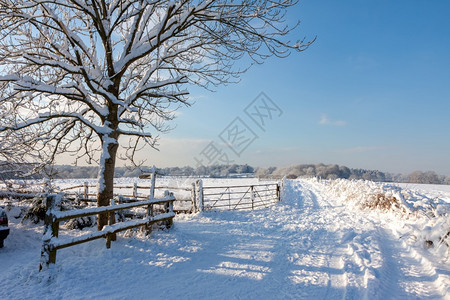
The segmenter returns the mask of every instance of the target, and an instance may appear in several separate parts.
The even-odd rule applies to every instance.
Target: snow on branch
[[[297,26],[286,27],[285,11],[296,4],[296,0],[279,0],[271,1],[249,0],[237,1],[151,0],[147,1],[127,0],[0,0],[0,100],[1,112],[0,131],[27,131],[32,129],[42,131],[33,135],[57,139],[53,143],[47,142],[41,145],[50,146],[55,153],[67,150],[77,141],[81,146],[75,148],[90,157],[89,151],[94,148],[92,140],[101,141],[111,139],[118,140],[121,135],[141,137],[151,145],[155,143],[151,131],[166,131],[163,122],[173,120],[174,112],[180,105],[189,105],[187,84],[196,85],[209,89],[215,86],[236,81],[239,75],[247,70],[246,66],[234,66],[237,60],[246,57],[259,63],[271,56],[283,57],[294,51],[304,51],[313,41],[302,39],[292,42],[286,38]],[[99,149],[103,151],[116,151],[112,146]],[[68,123],[64,130],[58,120]],[[103,157],[114,157],[111,153]]]

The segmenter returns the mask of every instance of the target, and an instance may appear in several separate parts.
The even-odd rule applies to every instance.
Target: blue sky
[[[289,21],[300,19],[301,25],[291,38],[318,38],[306,52],[292,54],[286,59],[271,58],[262,65],[255,66],[242,75],[240,83],[217,88],[214,93],[195,88],[190,90],[195,105],[179,110],[179,115],[171,124],[177,127],[160,138],[160,152],[152,151],[141,153],[148,163],[159,166],[196,165],[195,157],[200,158],[202,152],[211,142],[233,162],[250,164],[254,166],[283,166],[302,163],[334,163],[353,167],[405,173],[417,170],[433,170],[441,174],[450,175],[450,17],[450,2],[442,0],[377,1],[361,0],[339,1],[303,0],[289,12]],[[256,134],[257,138],[238,156],[227,147],[219,136],[237,116]],[[263,91],[283,112],[281,116],[273,116],[263,131],[244,114],[244,108]]]

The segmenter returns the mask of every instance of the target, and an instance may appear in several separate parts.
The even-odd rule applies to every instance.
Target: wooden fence
[[[171,227],[175,214],[173,210],[174,195],[167,190],[164,193],[164,197],[158,199],[154,197],[156,176],[158,173],[156,168],[153,168],[152,184],[150,188],[150,193],[146,198],[147,200],[129,203],[116,204],[116,199],[120,201],[127,198],[120,196],[110,200],[110,206],[96,207],[66,211],[61,211],[62,194],[55,194],[51,195],[46,198],[46,215],[44,221],[44,234],[41,255],[40,270],[52,263],[56,263],[56,256],[57,250],[98,239],[101,238],[106,238],[106,247],[110,248],[112,240],[115,240],[115,233],[125,230],[143,226],[147,231],[151,231],[151,225],[157,222],[166,222],[166,227]],[[82,217],[86,217],[100,214],[108,214],[108,225],[101,230],[76,237],[62,238],[59,237],[59,227],[60,223],[68,220]],[[146,207],[146,213],[144,218],[115,223],[115,212],[138,207]],[[164,206],[163,212],[155,215],[154,205],[160,204]]]
[[[46,211],[44,233],[41,255],[40,271],[51,263],[55,263],[57,250],[102,238],[106,238],[106,247],[110,248],[112,240],[115,240],[115,234],[121,231],[142,226],[149,230],[152,224],[159,222],[166,222],[167,227],[171,226],[175,215],[173,203],[177,200],[174,194],[166,190],[162,198],[155,198],[155,191],[159,189],[167,189],[182,191],[190,194],[187,198],[180,200],[189,203],[189,207],[178,211],[191,212],[210,210],[247,210],[268,207],[281,200],[280,195],[281,188],[279,183],[271,183],[250,185],[222,186],[204,186],[203,181],[199,179],[189,187],[178,187],[156,186],[156,176],[158,172],[155,167],[152,172],[150,187],[136,184],[130,185],[115,185],[114,190],[115,198],[111,200],[110,206],[94,207],[65,211],[61,211],[62,198],[71,200],[75,199],[88,202],[96,201],[96,193],[91,192],[94,185],[84,184],[70,187],[60,190],[58,194],[52,194],[46,198]],[[91,216],[99,214],[108,214],[108,224],[102,230],[85,234],[81,236],[63,238],[59,237],[59,223],[72,219]],[[115,212],[138,207],[146,207],[146,212],[142,219],[133,219],[115,224]],[[163,205],[163,211],[155,215],[154,205]],[[140,192],[143,188],[148,192]]]
[[[151,188],[151,184],[149,185],[140,185],[135,183],[132,185],[114,185],[114,195],[120,195],[125,198],[135,199],[135,200],[148,198],[149,192]],[[73,197],[78,196],[78,199],[82,201],[93,201],[97,194],[97,186],[86,182],[85,183],[60,189],[59,191],[65,193],[69,197]],[[179,190],[190,191],[190,188],[171,186],[155,186],[154,190]]]
[[[150,226],[156,222],[167,221],[167,226],[171,227],[175,214],[173,211],[173,201],[175,201],[173,194],[166,191],[164,197],[159,199],[151,198],[147,200],[131,203],[126,203],[115,205],[115,199],[111,200],[111,206],[97,207],[83,209],[79,209],[67,211],[61,211],[60,207],[62,196],[57,194],[48,196],[46,200],[47,211],[44,223],[44,235],[41,256],[40,270],[51,263],[55,263],[57,250],[101,238],[106,238],[106,247],[110,249],[111,241],[115,239],[115,233],[129,229],[143,226],[150,231]],[[108,213],[108,225],[101,230],[76,237],[62,238],[59,237],[59,226],[61,222],[76,218],[85,217],[104,213]],[[115,223],[114,212],[138,207],[147,207],[147,216],[142,219],[126,221],[125,222]],[[156,204],[164,205],[164,209],[162,213],[154,215],[155,211],[152,206]]]
[[[147,185],[144,183],[136,183],[125,185],[114,185],[114,195],[120,198],[120,203],[129,203],[148,199],[149,195],[157,191],[160,196],[162,191],[167,189],[172,191],[175,194],[174,213],[191,213],[206,210],[226,210],[255,209],[269,206],[280,200],[280,183],[276,181],[271,183],[248,185],[242,186],[238,185],[232,186],[204,186],[202,179],[198,179],[189,186],[156,186],[154,179],[157,177],[153,175],[151,184]],[[70,200],[74,200],[87,203],[92,203],[96,202],[96,185],[86,182],[79,185],[67,187],[56,191],[65,194],[64,198]]]
[[[192,192],[192,187],[166,186],[155,186],[152,192],[152,185],[144,185],[135,183],[131,185],[114,185],[114,195],[121,198],[121,203],[141,201],[142,200],[148,199],[149,195],[156,192],[162,193],[165,190],[169,190],[176,195],[175,206],[174,211],[177,213],[188,213],[192,212],[192,200],[191,196]],[[83,184],[64,188],[64,189],[59,190],[64,193],[67,199],[75,200],[85,202],[96,202],[96,185],[89,184],[86,182]],[[188,195],[183,197],[183,194],[187,194]]]

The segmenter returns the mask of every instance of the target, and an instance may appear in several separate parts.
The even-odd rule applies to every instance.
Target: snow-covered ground
[[[19,224],[19,220],[10,216],[11,234],[5,241],[5,248],[0,249],[0,299],[38,298],[43,299],[280,299],[450,299],[450,263],[448,246],[438,244],[439,237],[433,237],[430,231],[439,230],[446,225],[450,191],[431,186],[408,187],[411,191],[399,186],[347,181],[324,182],[303,179],[286,181],[282,201],[271,208],[252,211],[206,212],[190,215],[177,215],[173,229],[153,233],[149,236],[120,234],[110,249],[106,249],[104,241],[99,240],[58,251],[56,264],[44,272],[38,272],[42,231],[42,225]],[[394,209],[384,212],[359,208],[359,204],[371,193],[384,191],[400,199],[406,208],[404,211]],[[424,209],[426,200],[435,198],[435,211],[442,215],[434,220]],[[435,240],[435,248],[426,249],[424,239]]]

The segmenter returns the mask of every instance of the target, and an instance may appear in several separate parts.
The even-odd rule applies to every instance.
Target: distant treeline
[[[250,176],[254,175],[255,171],[253,167],[246,165],[240,165],[234,164],[232,165],[224,165],[202,166],[195,168],[189,166],[164,168],[160,169],[163,174],[175,176],[192,176],[223,177],[228,177],[234,175],[238,176],[244,174]],[[69,179],[92,178],[96,178],[98,174],[98,167],[94,166],[55,165],[47,167],[41,174],[26,175],[25,178],[36,179],[42,178],[45,176],[57,179]],[[21,164],[19,168],[17,165],[14,167],[0,164],[0,178],[7,179],[23,178],[22,175],[31,173],[32,165]],[[116,167],[115,172],[115,178],[128,177],[137,177],[143,173],[149,172],[151,168],[149,167],[132,168],[126,167]]]
[[[276,177],[283,176],[287,176],[291,178],[304,177],[319,177],[325,179],[335,179],[339,178],[350,179],[361,179],[382,182],[404,182],[413,183],[436,184],[450,184],[450,176],[439,175],[432,171],[423,172],[421,171],[415,171],[409,174],[395,174],[376,170],[356,169],[346,167],[333,164],[326,165],[324,164],[302,164],[280,168],[258,168],[256,172],[256,176],[264,176],[268,177],[272,176]]]
[[[423,172],[421,171],[415,171],[409,174],[396,174],[378,171],[378,170],[355,169],[333,164],[302,164],[285,167],[256,168],[248,165],[234,165],[223,165],[201,166],[194,168],[189,166],[181,167],[161,168],[162,172],[167,175],[178,176],[204,176],[217,178],[228,177],[253,176],[263,178],[281,178],[285,176],[290,178],[305,177],[319,177],[325,179],[335,179],[339,178],[352,179],[362,179],[381,182],[403,182],[416,183],[439,184],[450,184],[450,176],[439,175],[432,171]],[[58,165],[48,167],[45,173],[52,178],[56,179],[77,178],[96,178],[98,173],[98,167],[83,166]],[[136,177],[149,171],[149,167],[134,168],[120,167],[116,167],[115,174],[115,178],[126,177]],[[21,177],[17,175],[26,173],[27,165],[21,165],[21,170],[12,170],[10,166],[8,168],[0,163],[0,179],[11,179]],[[35,175],[27,178],[43,178],[44,175]]]
[[[161,169],[162,173],[166,175],[179,176],[197,176],[220,177],[227,177],[233,174],[240,174],[247,173],[254,174],[255,169],[247,165],[235,165],[202,166],[195,168],[189,166],[164,168]],[[77,167],[65,165],[53,166],[53,178],[96,178],[98,174],[98,167]],[[150,167],[133,168],[123,167],[117,167],[115,170],[115,178],[128,177],[137,177],[143,173],[149,172]]]

